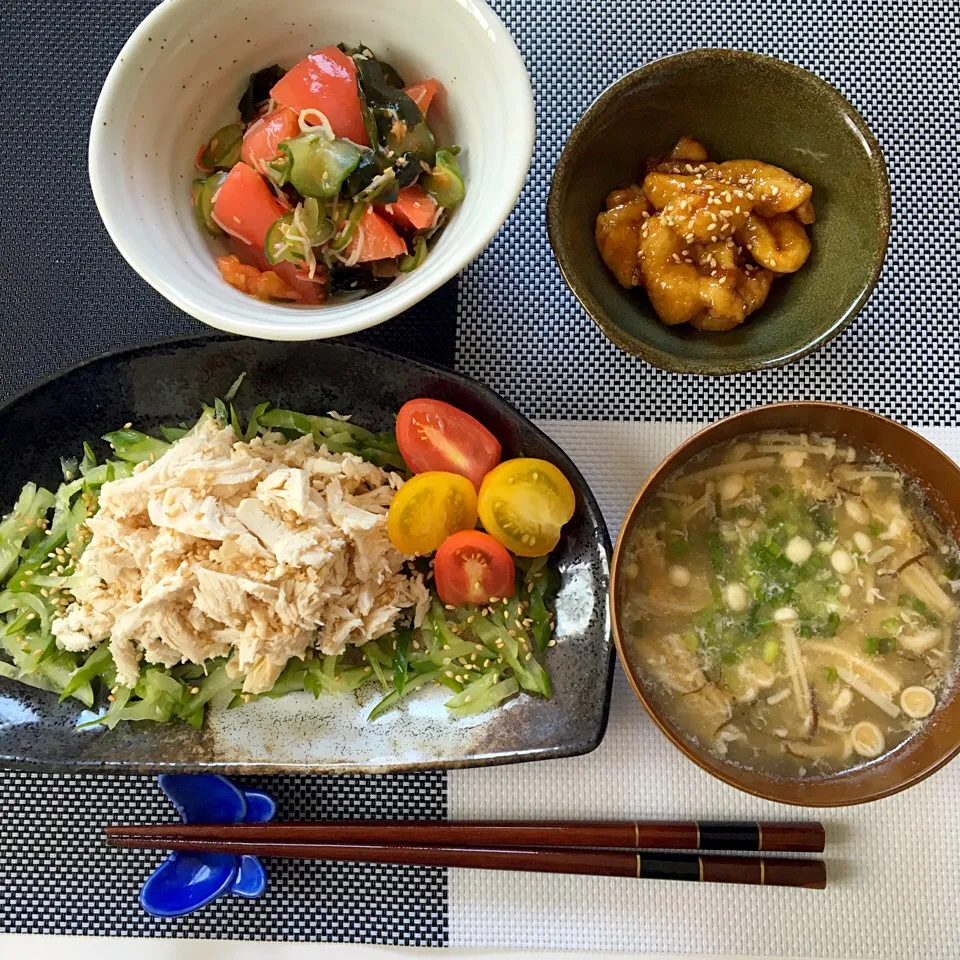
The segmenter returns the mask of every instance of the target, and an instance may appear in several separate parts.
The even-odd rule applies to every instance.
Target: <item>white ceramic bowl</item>
[[[199,320],[228,332],[270,339],[313,339],[345,334],[383,322],[415,304],[463,269],[488,243],[514,206],[531,163],[534,133],[534,112],[528,75],[512,38],[483,0],[290,0],[266,5],[260,0],[164,0],[133,33],[108,74],[94,114],[89,147],[90,180],[99,212],[117,248],[135,270],[166,298]],[[219,127],[238,118],[236,106],[251,73],[274,62],[289,67],[315,48],[340,42],[365,45],[395,66],[408,82],[435,76],[446,91],[430,108],[429,121],[441,144],[459,143],[467,193],[420,268],[397,279],[382,291],[360,300],[310,307],[263,303],[234,290],[221,279],[214,260],[218,244],[197,228],[189,194],[197,148]]]

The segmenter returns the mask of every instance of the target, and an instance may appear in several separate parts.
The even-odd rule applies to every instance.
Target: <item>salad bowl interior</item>
[[[514,206],[531,161],[534,129],[532,98],[526,69],[509,34],[483,1],[425,0],[386,5],[369,0],[289,0],[268,10],[252,0],[210,4],[203,0],[167,0],[152,12],[125,44],[105,81],[91,126],[89,168],[92,189],[104,225],[121,254],[142,277],[170,301],[199,320],[229,332],[277,340],[302,340],[342,335],[380,323],[405,310],[449,280],[482,250]],[[219,127],[239,120],[237,105],[253,73],[275,63],[287,69],[315,49],[340,43],[363,45],[394,66],[407,83],[435,77],[443,87],[430,108],[429,123],[439,145],[458,145],[467,196],[435,239],[424,262],[369,297],[335,300],[313,307],[259,301],[223,282],[214,259],[227,249],[200,229],[191,204],[191,183],[199,175],[193,163],[199,148]]]
[[[596,747],[605,733],[614,655],[607,606],[610,542],[597,504],[576,467],[551,440],[488,389],[453,372],[372,349],[338,343],[273,344],[221,337],[176,340],[109,354],[77,366],[7,402],[0,420],[0,441],[20,453],[0,479],[0,513],[8,512],[23,484],[30,480],[55,486],[61,479],[61,457],[77,456],[86,440],[103,454],[107,446],[97,438],[127,422],[150,434],[164,425],[195,422],[203,404],[224,393],[242,371],[246,375],[235,405],[244,421],[260,401],[308,413],[335,411],[372,430],[392,430],[396,413],[407,400],[422,396],[447,401],[478,418],[502,443],[504,459],[523,455],[551,461],[565,474],[575,490],[576,510],[551,557],[560,574],[554,646],[547,651],[545,663],[553,685],[552,699],[522,695],[487,713],[454,719],[444,705],[450,691],[426,686],[400,708],[368,719],[382,693],[375,682],[337,697],[300,692],[226,709],[230,696],[214,701],[201,731],[185,723],[122,722],[113,729],[77,725],[97,716],[76,702],[0,677],[0,763],[49,770],[89,770],[253,772],[380,772],[404,769],[479,765],[582,754]]]

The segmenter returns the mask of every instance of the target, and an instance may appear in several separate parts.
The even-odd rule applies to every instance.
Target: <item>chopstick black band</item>
[[[755,822],[698,821],[699,833],[699,848],[705,850],[728,850],[761,851],[761,833],[759,824]]]
[[[669,855],[644,852],[638,858],[638,877],[645,879],[665,879],[698,881],[702,879],[700,858],[696,855],[674,854]]]

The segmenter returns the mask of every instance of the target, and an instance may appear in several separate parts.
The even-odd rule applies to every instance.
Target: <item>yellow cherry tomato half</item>
[[[452,533],[475,528],[477,520],[477,493],[470,480],[457,474],[439,471],[429,471],[415,476],[404,484],[396,493],[389,509],[387,527],[390,540],[400,552],[410,555],[432,554]]]
[[[479,493],[478,508],[481,521],[487,532],[514,554],[524,557],[544,556],[557,546],[562,526],[572,518],[575,508],[575,494],[568,480],[556,466],[544,460],[528,458],[519,458],[503,462],[488,473],[484,479]]]

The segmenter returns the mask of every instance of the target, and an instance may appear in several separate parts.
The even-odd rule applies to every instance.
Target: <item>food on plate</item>
[[[448,537],[459,531],[473,529],[477,521],[477,493],[470,481],[458,474],[440,471],[430,471],[416,475],[408,481],[393,499],[388,516],[388,530],[391,541],[397,549],[408,555],[425,555],[434,553]]]
[[[756,160],[709,161],[706,149],[691,137],[682,137],[666,156],[649,158],[642,186],[634,184],[610,193],[596,223],[595,240],[604,261],[623,288],[644,287],[659,318],[668,325],[688,323],[704,332],[732,330],[763,305],[776,278],[800,270],[812,252],[806,227],[815,221],[811,185],[776,166]]]
[[[194,163],[204,176],[194,181],[192,197],[199,222],[206,232],[225,241],[229,249],[216,259],[222,278],[230,285],[261,300],[316,304],[338,294],[372,292],[424,263],[430,242],[466,193],[457,157],[459,147],[440,148],[425,117],[441,87],[434,78],[406,87],[396,71],[365,47],[350,49],[342,44],[318,49],[286,71],[275,64],[254,74],[239,104],[240,121],[222,126],[198,152]]]
[[[713,752],[743,766],[778,776],[802,776],[838,771],[886,754],[920,729],[946,693],[954,677],[960,564],[957,544],[930,509],[921,490],[901,472],[874,455],[830,436],[777,433],[743,436],[709,449],[662,482],[638,515],[625,544],[623,574],[625,645],[644,677],[649,695],[675,728]]]
[[[549,698],[551,681],[539,659],[554,642],[552,604],[559,578],[546,557],[514,559],[496,539],[478,530],[475,483],[459,473],[432,470],[411,475],[394,433],[374,433],[335,413],[319,417],[259,404],[244,426],[232,402],[241,379],[192,426],[162,427],[157,437],[126,426],[105,436],[114,454],[101,463],[88,443],[82,460],[63,460],[64,483],[54,492],[29,482],[0,526],[0,676],[79,700],[89,709],[83,724],[112,726],[123,720],[185,720],[199,728],[208,703],[219,695],[232,706],[296,691],[341,695],[376,680],[385,694],[368,714],[372,721],[427,684],[451,689],[446,705],[455,717],[483,712],[522,690]],[[440,451],[476,451],[460,445],[470,416],[446,404],[431,441]],[[531,489],[516,510],[537,513],[536,495]],[[438,409],[421,399],[413,409]]]
[[[478,501],[480,519],[486,531],[518,557],[543,557],[555,548],[559,540],[562,526],[572,518],[575,508],[575,495],[570,483],[558,468],[547,461],[531,458],[517,458],[501,463],[487,474],[481,486]]]
[[[501,461],[501,445],[494,435],[474,417],[445,402],[426,398],[406,402],[398,413],[396,431],[400,451],[411,470],[416,473],[438,470],[456,473],[468,478],[478,490],[485,476]]]

